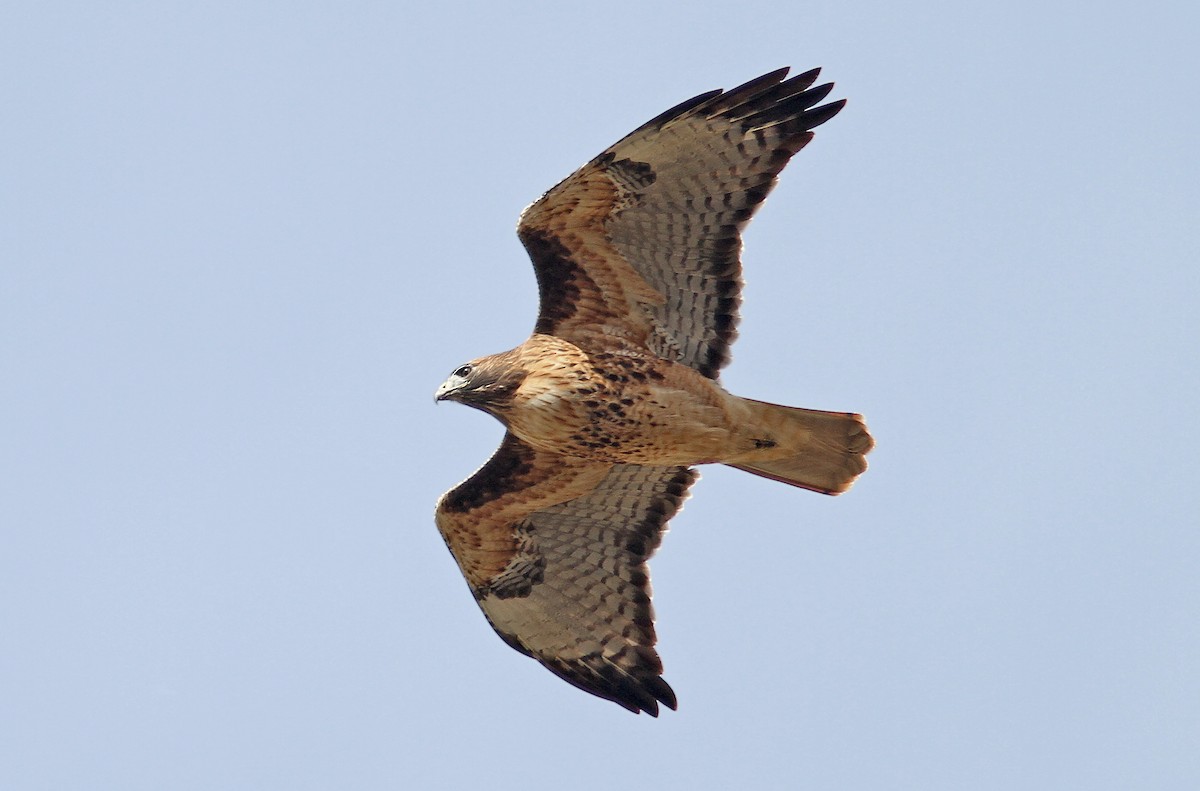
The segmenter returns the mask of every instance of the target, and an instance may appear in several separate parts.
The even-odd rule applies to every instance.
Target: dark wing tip
[[[828,104],[822,105],[811,110],[805,114],[806,121],[809,129],[815,128],[829,120],[839,113],[846,106],[847,99],[840,99]]]
[[[800,81],[796,78],[759,92],[741,96],[739,100],[727,108],[722,108],[721,115],[740,122],[745,129],[763,128],[783,124],[785,129],[792,132],[807,131],[835,116],[845,104],[845,100],[840,100],[824,105],[816,106],[833,91],[834,84],[830,82],[811,87],[811,80]]]
[[[794,84],[800,89],[806,88],[812,85],[820,75],[821,71],[821,67],[816,67],[797,75],[796,75],[786,82]]]
[[[674,119],[692,112],[702,107],[705,113],[714,114],[723,109],[736,106],[747,96],[755,96],[781,85],[790,86],[792,93],[802,90],[812,84],[820,72],[820,68],[810,70],[785,81],[790,68],[785,66],[757,77],[729,90],[713,89],[697,95],[674,106],[653,118],[630,133],[631,136],[651,129],[660,127]]]
[[[756,94],[769,87],[781,83],[790,71],[790,67],[785,66],[759,76],[725,92],[726,96],[732,97]],[[792,82],[806,75],[799,75],[788,82]],[[815,70],[819,73],[819,69]]]
[[[655,718],[659,715],[660,704],[672,710],[677,710],[677,698],[672,688],[661,676],[661,666],[640,666],[624,669],[604,658],[594,654],[571,662],[542,660],[546,667],[573,686],[598,697],[615,703],[635,714],[644,712]]]

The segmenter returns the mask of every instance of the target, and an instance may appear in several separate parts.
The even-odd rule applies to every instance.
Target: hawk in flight
[[[573,685],[636,712],[657,716],[660,704],[676,709],[676,696],[660,674],[647,563],[695,479],[694,464],[723,463],[770,479],[826,494],[841,494],[864,470],[873,442],[860,415],[780,406],[733,396],[716,381],[735,337],[741,286],[740,234],[792,156],[812,140],[813,129],[839,113],[845,100],[822,104],[833,84],[814,86],[819,68],[787,79],[786,67],[731,90],[702,93],[654,118],[583,166],[524,211],[517,230],[535,268],[541,303],[532,337],[514,349],[460,365],[436,391],[436,400],[456,401],[493,414],[508,430],[499,448],[482,469],[439,499],[435,521],[482,611],[503,640]]]

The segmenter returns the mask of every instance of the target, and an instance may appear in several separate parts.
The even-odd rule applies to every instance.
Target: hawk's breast
[[[510,430],[528,444],[541,450],[604,462],[661,465],[692,464],[717,460],[737,426],[728,413],[727,396],[713,383],[685,366],[646,356],[607,351],[589,355],[569,370],[526,377],[505,415]]]

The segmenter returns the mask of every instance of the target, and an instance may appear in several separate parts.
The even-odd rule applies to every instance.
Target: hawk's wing
[[[510,646],[535,658],[567,682],[635,712],[644,710],[657,717],[659,702],[675,709],[675,694],[661,677],[662,665],[656,649],[647,560],[658,547],[669,519],[678,511],[696,474],[687,468],[604,464],[536,451],[509,433],[494,456],[473,476],[443,496],[437,507],[437,524],[489,622]]]
[[[623,337],[714,378],[729,358],[728,348],[736,334],[741,285],[740,265],[741,231],[772,188],[781,169],[812,138],[811,130],[840,111],[845,100],[814,107],[832,90],[832,83],[810,88],[820,72],[818,68],[786,80],[786,67],[726,92],[714,91],[690,99],[645,124],[561,182],[523,213],[517,232],[532,257],[539,285],[540,307],[536,330],[578,343],[594,332]]]

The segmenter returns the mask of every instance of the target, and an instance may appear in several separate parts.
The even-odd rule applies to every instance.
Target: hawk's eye
[[[473,370],[471,365],[467,364],[469,365],[464,365],[457,369],[454,373],[455,376],[465,378],[469,376]]]

